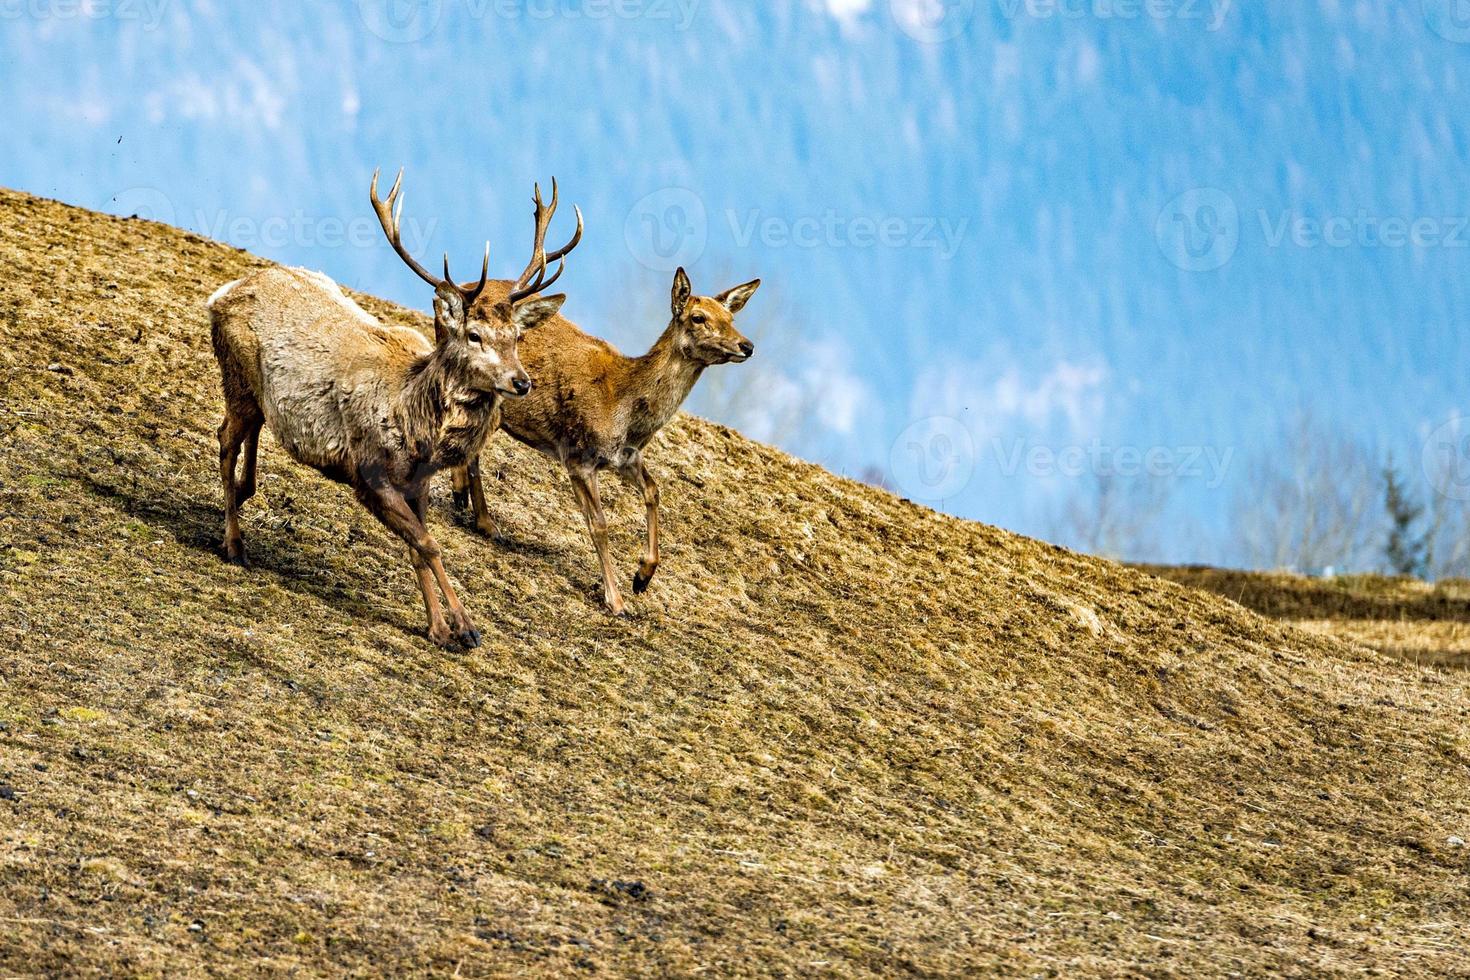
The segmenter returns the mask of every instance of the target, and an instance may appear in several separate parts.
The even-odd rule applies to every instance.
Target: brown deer
[[[532,261],[524,275],[494,303],[482,302],[489,276],[488,243],[478,283],[460,286],[450,276],[447,255],[442,278],[429,272],[401,245],[401,171],[385,201],[379,200],[375,172],[369,195],[389,242],[407,266],[434,289],[434,345],[416,330],[381,323],[352,301],[326,275],[277,266],[223,286],[210,299],[213,344],[222,375],[227,414],[219,430],[221,475],[225,500],[224,557],[246,565],[238,509],[254,494],[259,430],[266,423],[289,456],[352,488],[360,502],[407,544],[428,617],[428,637],[438,645],[478,646],[480,638],[445,572],[440,547],[425,525],[429,481],[436,471],[473,461],[496,425],[496,410],[502,399],[525,396],[532,385],[516,354],[519,335],[556,314],[566,297],[539,295],[563,272],[565,256],[581,239],[581,214],[574,238],[550,256],[542,244],[550,216],[538,206]],[[442,614],[435,583],[448,603],[450,626]],[[545,275],[549,261],[564,259],[550,278]],[[242,449],[245,457],[242,474],[235,474]]]
[[[521,442],[563,463],[601,563],[605,606],[616,616],[626,612],[608,549],[607,528],[598,487],[598,472],[608,468],[641,494],[646,511],[646,547],[633,582],[634,593],[645,591],[659,564],[658,487],[641,454],[652,437],[673,417],[707,366],[748,360],[755,346],[734,327],[734,318],[761,283],[759,279],[734,287],[714,297],[694,296],[685,270],[678,269],[672,288],[672,320],[652,348],[642,357],[629,357],[557,315],[524,341],[519,354],[536,385],[528,397],[500,406],[500,427]],[[456,504],[463,506],[471,499],[478,529],[493,537],[497,531],[485,503],[478,458],[453,473]],[[489,291],[478,303],[494,302]]]

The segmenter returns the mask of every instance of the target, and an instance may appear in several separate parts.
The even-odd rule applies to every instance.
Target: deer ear
[[[567,298],[565,294],[555,294],[550,296],[535,296],[516,304],[512,309],[511,318],[518,332],[523,332],[539,325],[558,313]]]
[[[733,287],[715,297],[717,301],[727,308],[732,314],[737,313],[743,308],[761,283],[761,279],[756,279],[744,284]]]
[[[672,313],[677,317],[681,314],[692,294],[692,287],[689,279],[684,269],[680,266],[676,271],[672,289],[671,302]]]
[[[434,318],[435,338],[437,343],[442,343],[449,334],[464,331],[466,310],[463,296],[459,291],[442,284],[436,290],[434,304]]]

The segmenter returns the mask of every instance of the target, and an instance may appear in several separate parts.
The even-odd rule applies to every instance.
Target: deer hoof
[[[460,644],[466,649],[473,649],[478,647],[481,642],[481,635],[479,631],[471,626],[461,630],[457,634],[457,638]]]
[[[654,573],[651,569],[647,574],[640,570],[635,574],[633,582],[633,590],[635,594],[641,594],[646,590],[652,579]]]
[[[224,549],[224,557],[226,562],[244,569],[251,568],[242,541],[226,542]]]

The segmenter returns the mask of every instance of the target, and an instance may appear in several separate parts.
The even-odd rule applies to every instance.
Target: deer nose
[[[527,378],[516,378],[513,382],[513,388],[517,396],[523,396],[530,392],[533,383]]]
[[[739,348],[744,356],[749,357],[753,354],[755,348],[752,342],[746,340],[739,343]]]

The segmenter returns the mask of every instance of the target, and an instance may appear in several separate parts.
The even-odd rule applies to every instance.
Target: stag
[[[247,564],[238,510],[255,493],[258,435],[265,424],[291,457],[352,488],[358,500],[407,545],[428,618],[428,637],[438,645],[478,646],[480,638],[445,571],[441,547],[425,526],[429,482],[436,472],[472,462],[494,429],[501,400],[524,397],[533,387],[517,356],[517,338],[556,314],[566,297],[540,295],[561,274],[564,261],[549,279],[539,224],[530,267],[511,293],[496,304],[483,302],[489,278],[489,244],[477,283],[462,285],[451,278],[447,254],[442,277],[429,272],[403,246],[400,233],[402,171],[384,201],[379,199],[375,172],[369,196],[389,243],[405,264],[434,289],[434,344],[414,329],[381,323],[355,303],[328,276],[299,269],[272,267],[223,286],[209,300],[213,344],[221,372],[227,412],[219,431],[221,476],[225,500],[224,555],[231,563]],[[450,610],[446,624],[436,586]],[[576,238],[555,255],[560,260],[576,243]]]

